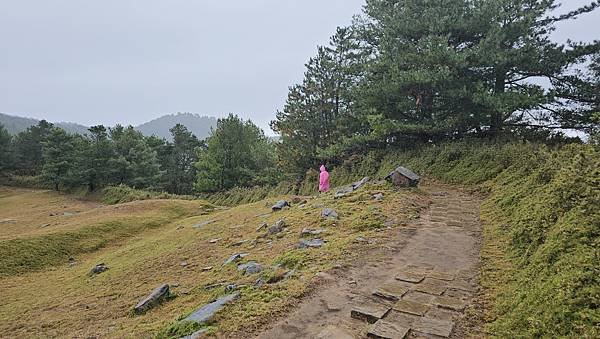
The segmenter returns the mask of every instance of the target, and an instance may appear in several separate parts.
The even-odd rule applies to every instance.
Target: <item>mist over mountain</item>
[[[216,127],[217,121],[215,117],[202,116],[197,114],[189,113],[178,113],[176,114],[169,114],[142,124],[136,127],[137,130],[148,136],[155,135],[170,140],[171,136],[170,129],[177,124],[182,124],[190,131],[200,139],[203,139],[209,136],[211,128]]]
[[[177,124],[182,124],[201,140],[209,136],[211,128],[216,126],[217,120],[215,117],[201,116],[197,114],[187,113],[178,113],[176,114],[169,114],[142,124],[134,128],[148,136],[155,135],[171,141],[171,134],[169,130]],[[26,130],[30,126],[38,124],[38,119],[22,117],[0,113],[0,123],[7,129],[9,133],[14,135]],[[63,129],[70,133],[85,134],[88,132],[88,127],[83,125],[69,122],[59,122],[53,124]]]

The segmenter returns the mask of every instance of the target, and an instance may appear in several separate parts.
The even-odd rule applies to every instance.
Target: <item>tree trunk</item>
[[[494,107],[490,119],[490,131],[491,135],[495,137],[502,131],[503,127],[503,111],[502,113],[498,107]],[[502,94],[505,92],[506,72],[503,67],[499,67],[501,68],[496,69],[495,74],[496,74],[495,79],[494,94],[497,96]]]

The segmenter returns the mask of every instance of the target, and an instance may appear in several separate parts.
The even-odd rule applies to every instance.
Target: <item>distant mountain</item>
[[[33,125],[37,125],[40,120],[9,115],[0,113],[0,123],[7,129],[10,134],[17,134],[25,130],[29,127]],[[60,127],[67,131],[71,133],[75,133],[84,134],[88,132],[88,127],[81,125],[73,123],[65,122],[54,123],[55,126]]]
[[[201,116],[197,114],[187,113],[174,114],[166,115],[135,127],[135,129],[148,136],[155,135],[171,141],[171,135],[169,130],[178,123],[183,125],[201,140],[209,136],[211,128],[216,126],[217,119],[213,117]],[[0,113],[0,123],[13,135],[25,130],[30,126],[38,124],[39,120],[31,118],[27,118],[9,115]],[[64,122],[54,123],[55,126],[60,127],[71,133],[85,134],[88,133],[88,127],[73,123]]]
[[[203,139],[209,136],[212,127],[216,127],[217,119],[213,117],[201,116],[197,114],[187,113],[177,113],[163,116],[140,125],[135,128],[137,130],[148,136],[155,135],[171,141],[171,134],[169,130],[177,124],[182,124],[190,131],[200,139]]]

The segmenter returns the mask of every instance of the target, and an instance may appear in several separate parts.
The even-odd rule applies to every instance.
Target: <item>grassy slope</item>
[[[532,144],[514,144],[498,145],[466,142],[417,149],[409,151],[375,152],[338,168],[332,175],[343,181],[353,177],[358,173],[382,176],[399,163],[447,182],[476,185],[490,194],[482,209],[482,218],[485,224],[482,257],[485,266],[482,278],[491,311],[488,317],[490,334],[500,337],[600,337],[600,212],[600,152],[590,145],[570,145],[554,149]]]
[[[56,229],[54,233],[24,235],[0,241],[0,247],[15,240],[48,239],[56,234],[74,233],[81,234],[91,229],[101,238],[111,233],[111,239],[92,249],[76,253],[77,265],[69,266],[65,256],[47,263],[36,271],[28,270],[0,278],[3,301],[0,305],[0,336],[35,337],[76,336],[143,337],[173,334],[181,328],[171,325],[195,309],[225,292],[223,287],[207,290],[204,286],[217,283],[234,283],[241,286],[242,297],[216,318],[211,328],[223,335],[252,329],[270,320],[270,316],[285,311],[312,288],[314,273],[351,259],[372,245],[352,242],[359,236],[384,240],[391,232],[376,232],[385,220],[392,219],[399,225],[416,216],[419,209],[427,204],[427,198],[416,191],[391,191],[387,185],[370,185],[346,199],[334,201],[330,195],[309,200],[304,209],[295,204],[291,209],[271,215],[263,215],[275,200],[267,200],[205,215],[199,215],[201,201],[153,200],[93,208],[78,215],[80,228],[64,225],[69,231]],[[258,288],[252,286],[258,276],[243,277],[234,266],[220,266],[230,255],[237,252],[250,252],[247,258],[269,266],[279,263],[296,270],[292,278]],[[130,309],[142,298],[161,283],[178,283],[172,290],[178,296],[141,316],[130,316]],[[323,236],[328,243],[320,249],[304,250],[296,249],[300,231],[306,227],[327,229]],[[263,221],[271,224],[284,217],[289,230],[278,237],[264,237],[265,230],[255,230]],[[103,229],[102,215],[112,218],[108,211],[128,209],[116,229]],[[322,208],[313,206],[325,205],[335,208],[341,216],[338,222],[323,221],[320,215]],[[105,262],[111,270],[92,278],[87,276],[89,269],[99,262]],[[24,194],[39,195],[38,205],[42,206],[56,197],[54,193],[32,191]],[[370,194],[384,191],[386,196],[383,202],[374,202]],[[197,230],[190,226],[205,220],[217,220]],[[266,270],[265,277],[281,274],[283,270]],[[257,240],[235,247],[230,246],[241,240]],[[68,244],[51,242],[47,246],[72,246]],[[60,196],[62,205],[71,203],[67,197]],[[17,193],[5,194],[2,199],[12,199]],[[173,209],[183,209],[185,213],[169,213]],[[221,238],[215,245],[208,241],[214,238]],[[126,235],[112,238],[123,229]],[[86,214],[96,216],[86,222]],[[209,266],[214,268],[206,272],[201,269]],[[183,261],[189,263],[185,268],[179,264]],[[168,204],[164,209],[155,204]]]

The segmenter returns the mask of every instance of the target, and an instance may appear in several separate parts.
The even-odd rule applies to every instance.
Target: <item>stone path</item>
[[[349,268],[333,272],[324,288],[300,304],[295,311],[258,336],[260,338],[429,338],[460,338],[474,336],[477,330],[471,320],[465,316],[465,311],[472,303],[478,288],[476,279],[478,271],[481,227],[479,221],[479,198],[445,186],[430,186],[422,188],[431,192],[433,202],[429,209],[415,222],[399,229],[392,242],[363,257],[362,261]]]

